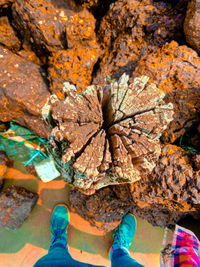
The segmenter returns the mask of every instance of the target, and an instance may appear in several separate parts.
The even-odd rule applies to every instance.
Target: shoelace
[[[57,222],[56,229],[52,229],[54,230],[54,238],[53,242],[57,241],[57,240],[61,239],[62,235],[63,235],[63,231],[62,227],[63,221],[62,219],[57,219]]]
[[[126,248],[130,246],[130,241],[128,237],[124,238],[124,234],[122,232],[120,235],[120,229],[116,229],[114,234],[113,235],[114,242],[117,241],[121,246],[126,247]]]

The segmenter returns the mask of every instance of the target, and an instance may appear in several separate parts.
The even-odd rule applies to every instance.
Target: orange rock
[[[200,1],[198,0],[191,0],[190,2],[189,0],[186,16],[184,23],[184,31],[186,38],[187,43],[191,45],[199,54],[200,52],[200,7]]]
[[[84,91],[86,87],[90,85],[92,80],[92,76],[93,68],[98,59],[101,54],[101,51],[96,39],[95,28],[95,20],[93,16],[85,9],[70,17],[67,27],[66,25],[66,34],[68,49],[59,51],[55,53],[49,58],[50,62],[49,75],[50,85],[50,89],[53,93],[62,92],[63,82],[67,81],[73,83],[78,88],[78,92]]]
[[[0,0],[0,11],[3,11],[1,10],[6,9],[11,6],[14,1],[15,0]]]
[[[102,20],[100,26],[98,33],[98,37],[105,52],[100,62],[100,66],[93,83],[100,85],[105,84],[105,76],[108,75],[117,80],[125,71],[128,75],[132,73],[135,67],[136,63],[140,60],[141,56],[153,51],[157,51],[158,48],[163,46],[164,44],[172,40],[176,40],[181,43],[184,39],[182,28],[184,10],[179,10],[178,8],[167,5],[163,2],[151,1],[147,0],[143,1],[137,0],[118,0],[110,5],[109,10]]]
[[[45,123],[42,118],[42,113],[41,111],[49,96],[47,86],[42,77],[39,66],[16,55],[10,52],[4,48],[0,48],[0,81],[2,85],[0,88],[0,120],[4,122],[14,120],[18,123],[28,128],[39,135],[43,137],[48,136],[49,132],[48,126]]]
[[[67,47],[67,41],[65,35],[65,29],[67,21],[70,16],[74,14],[73,8],[75,8],[70,5],[70,1],[66,2],[62,1],[52,3],[52,1],[48,0],[30,0],[16,0],[12,6],[13,23],[20,33],[22,38],[25,43],[30,43],[39,56],[45,53],[56,51]],[[48,56],[48,54],[45,55]]]
[[[164,142],[174,142],[179,137],[184,134],[187,128],[191,126],[194,122],[198,121],[198,115],[200,112],[200,59],[195,51],[185,46],[179,46],[177,42],[172,41],[171,43],[165,45],[160,49],[155,52],[149,54],[142,57],[140,61],[136,65],[133,76],[146,75],[150,77],[150,81],[154,83],[162,90],[166,93],[165,99],[167,103],[172,102],[174,106],[174,120],[170,123],[165,132],[163,138]]]
[[[14,51],[12,52],[17,52],[20,48],[21,47],[21,43],[18,38],[15,32],[11,26],[10,25],[9,21],[7,17],[0,17],[0,44],[4,46],[10,50]]]

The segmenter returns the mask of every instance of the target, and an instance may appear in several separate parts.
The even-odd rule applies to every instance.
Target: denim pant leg
[[[139,263],[131,257],[128,251],[128,250],[122,248],[118,248],[118,249],[113,250],[111,254],[111,267],[120,267],[124,266],[131,267],[143,267],[145,266]]]
[[[50,248],[48,254],[44,256],[35,263],[34,267],[79,267],[105,267],[103,266],[92,265],[85,263],[84,263],[74,260],[71,256],[69,252],[68,247],[63,241],[58,241],[60,242],[55,242]]]

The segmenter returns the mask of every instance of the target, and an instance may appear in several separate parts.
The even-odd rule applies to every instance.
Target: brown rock
[[[200,53],[200,1],[198,0],[191,0],[190,2],[189,0],[186,16],[184,23],[184,32],[186,37],[186,41],[199,53]]]
[[[39,56],[41,61],[45,64],[49,63],[49,70],[50,90],[61,98],[63,97],[62,92],[62,83],[68,81],[76,85],[80,91],[84,91],[86,87],[90,85],[92,78],[92,74],[94,65],[97,61],[101,53],[99,46],[96,40],[95,27],[96,19],[85,9],[78,12],[78,9],[72,1],[62,1],[57,3],[50,0],[41,1],[37,0],[32,1],[18,0],[12,5],[13,17],[13,24],[21,34],[25,46],[31,46]]]
[[[4,46],[10,50],[11,50],[14,52],[18,51],[20,49],[21,45],[21,43],[18,38],[15,32],[11,26],[10,25],[8,18],[5,16],[1,17],[0,18],[0,44]]]
[[[24,221],[29,215],[31,211],[36,203],[38,199],[38,195],[29,191],[24,188],[20,187],[11,186],[6,188],[1,192],[0,197],[0,225],[8,229],[12,229],[13,230],[18,228],[22,225]]]
[[[100,67],[94,80],[94,84],[105,84],[105,76],[110,74],[114,78],[118,78],[125,72],[130,75],[135,67],[135,65],[141,56],[152,51],[155,51],[164,44],[172,40],[176,40],[180,42],[183,40],[182,27],[184,16],[184,10],[185,4],[182,0],[182,6],[177,4],[176,6],[166,5],[166,3],[146,0],[145,1],[137,0],[119,0],[110,5],[109,10],[102,20],[98,34],[100,40],[105,52],[101,62]]]
[[[71,168],[71,171],[65,171],[71,175],[68,181],[72,182],[74,186],[87,191],[86,194],[92,189],[93,191],[111,184],[117,184],[135,182],[145,175],[152,171],[160,154],[160,147],[159,138],[168,123],[172,120],[173,108],[171,104],[163,105],[162,102],[165,94],[158,89],[154,84],[148,83],[148,77],[144,76],[136,78],[132,84],[127,83],[129,78],[125,73],[119,81],[108,84],[108,96],[106,104],[107,108],[103,107],[104,117],[100,103],[102,99],[101,95],[102,91],[94,86],[87,87],[86,91],[78,94],[75,86],[65,83],[63,89],[64,99],[62,100],[55,95],[51,95],[49,106],[51,106],[53,120],[56,122],[57,126],[53,128],[51,133],[54,140],[52,143],[52,149],[61,152],[62,161],[66,164],[67,169]],[[57,146],[59,141],[65,143],[60,150]]]
[[[101,51],[98,44],[97,45],[95,30],[95,20],[93,16],[85,9],[83,11],[79,12],[70,18],[68,25],[66,27],[66,32],[68,48],[67,50],[60,50],[59,52],[53,53],[50,59],[49,77],[51,84],[50,88],[53,93],[57,93],[58,97],[62,97],[62,93],[63,82],[68,81],[74,84],[80,91],[84,91],[86,87],[90,85],[92,78],[92,73],[94,65],[97,61],[101,53]]]
[[[74,14],[70,5],[70,1],[59,1],[59,3],[54,2],[50,0],[39,1],[39,0],[30,1],[20,0],[16,0],[12,7],[13,19],[13,23],[20,33],[23,38],[24,42],[31,43],[37,50],[38,54],[42,54],[43,51],[50,52],[61,49],[66,48],[67,42],[65,36],[65,25],[69,19],[70,16]]]
[[[45,61],[46,60],[44,56],[42,57],[37,57],[36,53],[33,51],[32,50],[30,46],[23,44],[22,49],[16,53],[18,55],[29,61],[30,61],[38,65],[43,65]]]
[[[34,132],[42,137],[48,136],[48,126],[44,122],[42,118],[41,110],[47,100],[49,95],[47,87],[40,73],[39,66],[16,55],[11,53],[7,49],[0,48],[0,93],[0,120],[4,122],[14,120],[18,123],[28,128]]]
[[[15,0],[0,0],[0,11],[3,11],[1,10],[6,9],[11,6],[14,1]]]
[[[173,142],[179,137],[185,133],[186,129],[199,120],[200,106],[200,59],[195,51],[185,46],[179,46],[176,42],[172,41],[170,44],[166,44],[160,49],[141,58],[141,59],[136,65],[135,71],[133,73],[134,76],[147,75],[153,83],[166,93],[165,101],[172,102],[174,106],[174,120],[170,123],[165,132],[163,138],[164,142]]]
[[[75,1],[79,3],[78,4],[88,9],[92,9],[93,11],[93,9],[99,7],[100,9],[99,5],[100,6],[102,7],[101,2],[103,1],[99,0],[77,0]]]
[[[109,187],[107,187],[98,191],[97,191],[95,195],[90,196],[86,196],[76,189],[71,189],[69,197],[70,203],[77,213],[83,217],[98,228],[106,231],[110,231],[114,229],[117,225],[122,217],[129,211],[128,205],[131,205],[132,198],[130,193],[126,189],[126,193],[124,197],[124,201],[117,197],[113,189]],[[122,186],[118,186],[118,192],[120,191],[121,193],[125,192],[126,185]],[[126,202],[126,208],[124,203]]]

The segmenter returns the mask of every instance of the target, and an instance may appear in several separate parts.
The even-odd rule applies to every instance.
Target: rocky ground
[[[99,228],[110,230],[123,215],[129,211],[145,218],[154,225],[169,226],[188,214],[199,217],[200,177],[200,10],[200,0],[161,1],[142,0],[64,0],[60,1],[48,0],[0,0],[0,121],[7,122],[14,120],[40,136],[48,139],[50,152],[54,157],[63,178],[73,186],[69,196],[72,207],[81,215]],[[1,171],[5,172],[2,166]]]

